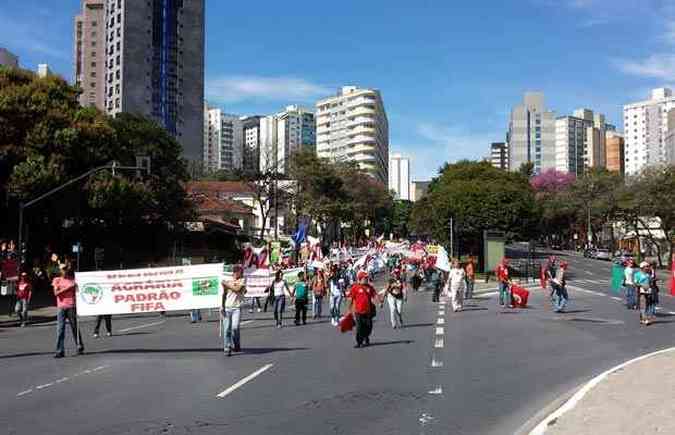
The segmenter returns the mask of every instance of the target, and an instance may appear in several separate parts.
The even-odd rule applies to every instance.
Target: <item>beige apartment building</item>
[[[337,161],[353,161],[358,163],[361,168],[386,185],[388,184],[389,142],[388,122],[381,95],[378,90],[359,88],[355,86],[344,86],[338,92],[336,96],[320,100],[316,104],[316,148],[318,156],[322,158],[327,158]]]
[[[105,111],[105,88],[106,42],[105,37],[106,33],[105,0],[81,0],[81,13],[75,17],[74,40],[74,62],[75,82],[83,90],[79,100],[82,106],[97,107],[100,111]]]
[[[609,130],[606,134],[606,168],[610,171],[616,172],[623,176],[625,174],[624,153],[625,153],[624,146],[624,137],[620,134]]]

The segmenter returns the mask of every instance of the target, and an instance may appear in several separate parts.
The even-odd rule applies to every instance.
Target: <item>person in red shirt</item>
[[[505,307],[507,306],[513,308],[510,291],[510,279],[508,265],[508,260],[505,258],[503,258],[500,263],[497,267],[495,271],[496,276],[499,284],[499,304]]]
[[[26,272],[22,272],[20,275],[17,287],[15,312],[16,312],[19,318],[21,327],[25,326],[28,319],[28,311],[29,305],[32,295],[32,288],[31,283]]]
[[[368,273],[360,270],[357,274],[357,283],[353,285],[347,293],[345,297],[350,298],[350,310],[353,314],[356,326],[356,343],[355,348],[359,348],[370,344],[370,336],[372,332],[373,322],[373,315],[374,299],[378,296],[375,290],[368,282]]]
[[[70,324],[71,330],[78,349],[78,354],[84,354],[84,347],[81,334],[79,332],[77,326],[76,302],[75,302],[77,287],[72,270],[67,265],[63,264],[60,267],[60,276],[54,278],[52,284],[57,303],[57,348],[54,358],[62,358],[65,354],[64,344],[65,332],[65,323],[67,319]]]

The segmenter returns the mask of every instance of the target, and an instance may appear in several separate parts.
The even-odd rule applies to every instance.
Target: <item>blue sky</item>
[[[333,94],[340,85],[351,84],[381,89],[389,117],[391,150],[411,156],[414,179],[429,179],[443,162],[485,156],[490,142],[503,140],[511,107],[520,101],[525,90],[544,91],[548,107],[564,115],[582,106],[606,113],[609,121],[621,127],[622,104],[646,98],[650,88],[675,84],[675,0],[525,0],[455,1],[345,0],[334,2],[295,0],[291,2],[262,1],[253,3],[207,0],[206,94],[210,102],[236,114],[266,114],[281,110],[285,105],[295,103],[311,107],[317,99]],[[24,66],[32,68],[45,61],[58,73],[72,78],[72,18],[78,11],[80,0],[0,0],[0,44],[19,55]]]

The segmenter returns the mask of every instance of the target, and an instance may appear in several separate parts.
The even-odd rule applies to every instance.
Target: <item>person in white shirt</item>
[[[624,270],[624,288],[626,301],[626,305],[627,309],[637,309],[637,300],[638,302],[636,291],[634,277],[636,270],[634,261],[629,259]]]
[[[289,298],[292,298],[292,293],[286,281],[284,280],[282,271],[278,270],[275,275],[275,279],[272,284],[271,289],[274,295],[274,316],[277,328],[282,328],[283,312],[285,311],[286,295],[288,294]]]
[[[457,259],[453,259],[451,265],[451,269],[449,273],[447,284],[449,291],[454,312],[462,311],[463,307],[463,299],[465,283],[465,272]]]
[[[222,325],[224,341],[224,350],[227,356],[231,356],[232,352],[241,352],[240,339],[240,328],[241,308],[246,292],[242,271],[240,268],[234,269],[233,280],[222,282],[223,290],[221,311],[222,319]]]

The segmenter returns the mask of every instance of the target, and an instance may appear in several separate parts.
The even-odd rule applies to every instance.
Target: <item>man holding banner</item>
[[[233,280],[229,281],[224,281],[222,285],[223,289],[221,313],[222,317],[222,326],[224,341],[224,350],[229,358],[233,352],[241,352],[240,339],[240,329],[241,309],[246,291],[241,268],[237,267],[234,270]]]

